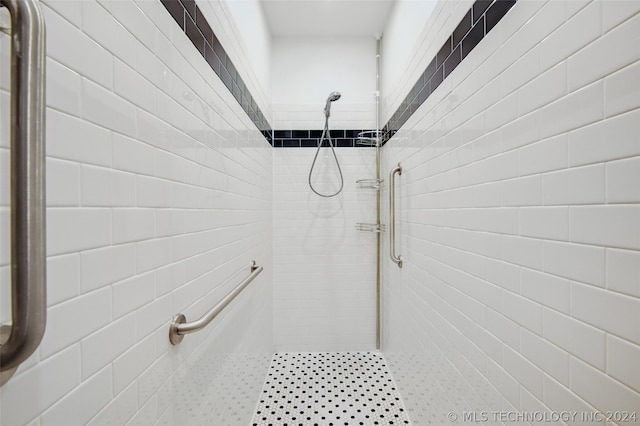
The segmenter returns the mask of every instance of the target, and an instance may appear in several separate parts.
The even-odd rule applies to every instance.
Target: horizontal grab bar
[[[263,266],[257,266],[255,261],[252,261],[250,268],[251,274],[233,290],[227,294],[224,298],[209,311],[199,319],[188,323],[184,314],[179,314],[174,317],[171,324],[169,334],[169,339],[172,344],[176,345],[180,343],[186,334],[193,333],[200,330],[208,325],[237,295],[263,271]]]

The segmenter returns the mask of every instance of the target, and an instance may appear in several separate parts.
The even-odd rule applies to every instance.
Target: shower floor
[[[343,352],[339,353],[278,353],[274,355],[252,422],[252,426],[281,426],[316,425],[320,426],[357,425],[406,425],[411,424],[387,365],[381,354],[370,352]]]

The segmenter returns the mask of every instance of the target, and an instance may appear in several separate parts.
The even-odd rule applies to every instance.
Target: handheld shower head
[[[324,111],[326,117],[329,117],[330,115],[331,102],[337,101],[341,96],[341,93],[337,92],[332,92],[327,99]]]

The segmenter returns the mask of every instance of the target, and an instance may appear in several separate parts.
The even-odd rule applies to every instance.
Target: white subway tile
[[[25,424],[39,415],[47,408],[70,392],[80,384],[80,372],[77,367],[81,359],[79,346],[73,345],[56,355],[39,363],[33,368],[11,379],[2,389],[0,396],[2,400],[1,421],[3,425],[20,425]]]
[[[487,263],[487,280],[490,282],[502,287],[515,293],[518,293],[520,289],[520,267],[511,263],[492,260]]]
[[[50,58],[47,58],[46,67],[46,73],[47,77],[46,86],[46,98],[48,106],[75,116],[80,116],[80,98],[81,76],[64,65]]]
[[[137,384],[134,383],[123,391],[115,395],[108,405],[102,410],[92,419],[86,424],[89,426],[111,426],[116,424],[120,425],[125,424],[128,419],[132,417],[137,410],[138,406],[137,401]]]
[[[599,328],[636,343],[640,343],[640,330],[637,326],[640,316],[640,299],[585,285],[574,283],[571,289],[571,312],[572,316]]]
[[[605,203],[605,166],[601,164],[599,165],[587,166],[558,171],[556,172],[545,173],[542,178],[543,198],[544,205],[563,205],[590,204]]]
[[[172,188],[172,184],[165,180],[142,176],[136,176],[136,188],[137,192],[136,197],[138,207],[165,207],[171,205]]]
[[[60,112],[47,108],[47,128],[46,132],[47,138],[47,155],[51,157],[99,165],[110,166],[112,158],[112,135],[108,130]]]
[[[132,325],[135,320],[134,313],[130,315],[114,321],[81,341],[82,355],[82,378],[86,379],[102,369],[131,347],[138,341],[135,329]]]
[[[521,327],[517,323],[497,312],[491,309],[487,309],[486,318],[486,326],[487,330],[495,335],[498,339],[511,347],[515,350],[520,350],[520,331]]]
[[[568,280],[559,278],[551,275],[523,268],[521,271],[521,295],[544,305],[568,314],[570,303],[570,283]]]
[[[139,404],[143,404],[154,394],[159,390],[162,385],[171,375],[175,370],[173,363],[173,357],[171,353],[167,352],[161,356],[145,371],[141,375],[138,380],[138,396]]]
[[[117,169],[145,175],[153,175],[155,171],[155,149],[148,145],[118,134],[113,134],[113,166]]]
[[[546,239],[559,240],[563,240],[567,241],[569,238],[569,207],[524,207],[520,209],[520,234],[523,236]]]
[[[47,0],[43,2],[49,7],[56,11],[59,15],[63,16],[77,27],[80,28],[82,23],[82,3],[73,1],[61,0]]]
[[[542,115],[540,111],[534,111],[507,124],[500,129],[502,150],[506,151],[530,144],[541,139],[541,129],[542,125],[541,120]]]
[[[605,332],[561,313],[548,309],[544,309],[543,316],[543,337],[558,346],[564,349],[573,355],[604,371],[606,355],[605,354]]]
[[[532,111],[545,106],[567,94],[566,79],[566,64],[562,62],[540,75],[518,90],[518,114],[521,116],[525,115]]]
[[[73,299],[62,303],[48,309],[46,331],[40,347],[42,357],[46,358],[70,346],[89,334],[108,324],[111,320],[111,290],[106,288]]]
[[[42,414],[41,419],[41,425],[45,426],[69,424],[85,424],[101,409],[111,401],[112,395],[111,367],[107,367],[75,388],[61,400]]]
[[[112,215],[113,223],[113,243],[116,244],[129,242],[146,240],[154,237],[155,233],[155,211],[151,209],[113,209]]]
[[[502,300],[502,314],[523,326],[538,334],[542,334],[542,306],[539,304],[520,296],[507,291],[503,291]]]
[[[153,115],[148,113],[143,110],[138,108],[137,111],[137,139],[150,145],[170,151],[173,145],[173,140],[177,132],[166,122]]]
[[[608,375],[613,377],[635,390],[636,392],[640,392],[640,371],[637,360],[640,359],[640,347],[629,342],[615,337],[611,335],[607,335],[607,371]]]
[[[575,131],[569,134],[569,165],[574,166],[606,161],[640,155],[640,147],[637,141],[637,136],[640,132],[640,111],[637,110],[605,120]]]
[[[609,411],[614,412],[633,411],[635,407],[640,407],[640,394],[621,384],[600,371],[577,359],[571,358],[571,390],[599,410],[603,412]]]
[[[155,274],[151,272],[143,275],[136,276],[127,280],[118,283],[113,285],[113,317],[117,318],[130,312],[140,307],[154,299],[155,279]]]
[[[122,355],[113,361],[113,379],[114,393],[118,393],[126,387],[142,373],[146,369],[151,365],[155,358],[155,343],[152,335],[133,346]]]
[[[80,294],[80,256],[76,253],[72,254],[59,256],[49,256],[47,259],[47,302],[49,306],[68,300]]]
[[[144,426],[148,425],[157,424],[156,421],[158,419],[159,411],[158,400],[156,396],[148,401],[138,409],[137,413],[126,424],[126,426]]]
[[[93,0],[83,0],[82,5],[83,31],[105,49],[107,50],[127,63],[134,64],[136,60],[136,48],[137,40],[115,20],[111,14],[99,3]]]
[[[76,163],[48,158],[46,163],[47,183],[47,194],[46,198],[48,206],[64,207],[65,206],[79,206],[80,202],[80,166]]]
[[[546,106],[542,110],[542,123],[541,136],[545,138],[582,127],[602,119],[604,115],[603,86],[605,85],[600,81],[575,91],[570,90],[568,95]]]
[[[543,244],[543,271],[563,277],[603,287],[605,282],[605,250],[604,248],[568,243],[545,241]]]
[[[605,79],[605,116],[609,117],[615,115],[636,109],[640,106],[640,101],[637,100],[640,98],[640,62],[635,63],[611,75]]]
[[[131,136],[136,136],[136,107],[132,104],[110,91],[84,78],[82,84],[82,116],[87,120],[109,129]]]
[[[568,81],[570,90],[574,90],[610,74],[639,59],[640,51],[636,41],[640,34],[640,16],[636,15],[615,28],[584,48],[568,59]]]
[[[568,136],[564,134],[522,147],[518,151],[518,165],[521,176],[568,168]]]
[[[104,168],[82,165],[82,177],[81,194],[83,206],[126,207],[131,207],[135,206],[135,198],[136,190],[135,186],[136,178],[134,174]]]
[[[519,222],[519,208],[508,208],[491,208],[486,210],[487,231],[496,233],[518,235],[520,227]]]
[[[43,7],[42,11],[47,25],[47,37],[50,41],[47,45],[47,55],[82,75],[108,88],[112,87],[113,81],[113,57],[85,34],[58,14],[47,7]],[[91,61],[86,60],[89,51],[91,56]]]
[[[607,267],[606,285],[607,289],[627,294],[633,296],[640,297],[640,253],[636,251],[632,251],[612,249],[607,249],[606,259]]]
[[[84,209],[62,208],[49,208],[47,212],[47,255],[55,255],[105,246],[111,243],[111,212],[107,209]]]
[[[92,250],[81,252],[81,286],[82,294],[129,277],[135,274],[135,248],[133,244],[124,245],[110,246]]]
[[[156,93],[157,89],[146,79],[133,69],[126,64],[115,58],[114,67],[114,91],[120,96],[141,108],[152,113],[156,111]]]
[[[540,66],[543,71],[564,60],[594,40],[601,35],[602,19],[601,2],[592,2],[587,6],[569,19],[559,28],[548,37],[543,40],[540,45]],[[565,2],[565,4],[584,4],[584,2]]]
[[[588,206],[572,207],[570,211],[571,229],[571,240],[575,242],[602,246],[635,249],[640,249],[640,206],[623,206],[608,205],[604,206]]]
[[[500,182],[501,194],[501,200],[502,206],[517,206],[540,205],[542,204],[542,178],[538,175],[522,177],[507,180]]]
[[[503,368],[517,380],[519,384],[527,389],[531,392],[538,398],[542,399],[543,376],[543,372],[537,367],[519,353],[515,351],[507,346],[504,346],[503,361]]]
[[[603,24],[603,33],[607,32],[611,29],[620,24],[629,18],[633,17],[640,9],[640,6],[637,2],[624,0],[610,0],[608,1],[602,2]]]
[[[544,402],[551,409],[558,412],[563,412],[576,413],[575,421],[570,423],[572,425],[585,425],[593,426],[597,425],[604,426],[604,420],[599,422],[595,421],[591,421],[585,422],[586,419],[582,413],[592,413],[596,410],[591,406],[566,387],[562,385],[548,375],[545,374],[543,378]]]
[[[153,239],[136,243],[136,269],[137,273],[145,272],[169,264],[171,259],[171,240],[168,238],[164,238],[160,239]]]
[[[522,328],[521,333],[521,340],[520,353],[530,361],[552,377],[566,386],[569,386],[569,363],[570,357],[568,353],[560,349],[546,340]]]
[[[522,266],[540,270],[542,267],[542,240],[523,237],[502,235],[502,260]]]
[[[165,296],[157,299],[141,308],[136,312],[136,316],[138,339],[144,338],[163,325],[167,325],[175,313],[172,312],[171,299],[171,295],[165,295]]]
[[[634,183],[640,181],[640,157],[634,157],[634,158],[606,163],[606,179],[607,203],[636,203],[640,202],[640,186]]]

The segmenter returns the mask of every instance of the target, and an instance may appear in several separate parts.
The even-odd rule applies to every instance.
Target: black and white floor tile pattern
[[[296,426],[407,425],[411,425],[410,421],[385,361],[381,354],[369,352],[346,352],[342,353],[283,353],[275,354],[252,421],[252,426]]]

